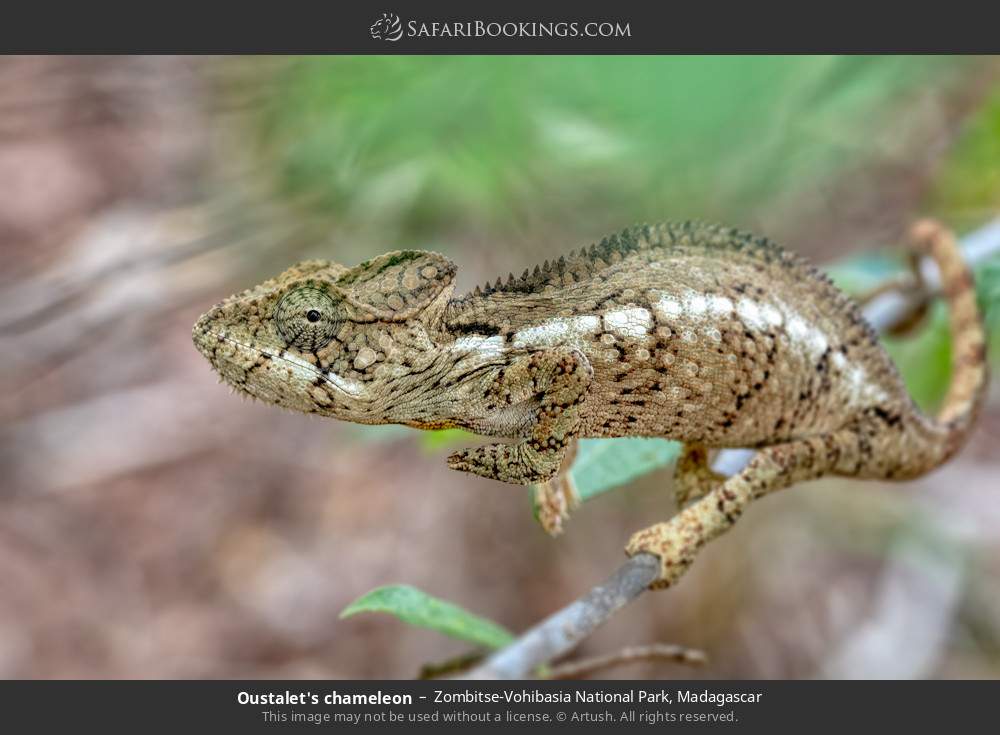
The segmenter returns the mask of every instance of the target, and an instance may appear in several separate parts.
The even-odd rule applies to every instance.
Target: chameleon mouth
[[[215,307],[200,317],[192,328],[192,339],[196,348],[212,365],[214,369],[219,370],[220,347],[227,342],[226,330],[218,326],[218,318],[219,308]]]

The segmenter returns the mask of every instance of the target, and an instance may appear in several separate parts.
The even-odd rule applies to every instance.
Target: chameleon
[[[987,380],[985,339],[971,275],[949,230],[927,219],[913,227],[914,244],[937,263],[950,316],[953,356],[951,384],[937,416],[926,415],[913,402],[895,366],[855,302],[806,260],[768,240],[730,227],[692,222],[633,226],[572,254],[460,296],[454,295],[457,266],[442,254],[417,250],[393,251],[350,268],[327,260],[308,260],[211,308],[193,327],[193,341],[224,381],[245,395],[292,410],[364,424],[400,424],[421,429],[461,428],[499,441],[457,451],[448,458],[450,468],[513,484],[545,483],[565,473],[576,440],[585,437],[663,437],[683,443],[674,478],[679,510],[671,519],[635,533],[625,549],[630,556],[646,552],[660,559],[656,587],[670,586],[687,570],[699,548],[732,526],[752,501],[786,487],[826,475],[904,481],[930,472],[961,449],[983,401]],[[710,469],[708,451],[729,446],[758,450],[743,470],[727,478]]]

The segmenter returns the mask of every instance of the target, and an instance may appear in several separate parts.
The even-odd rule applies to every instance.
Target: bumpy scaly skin
[[[686,443],[678,469],[678,500],[695,502],[669,521],[634,535],[627,553],[651,552],[663,561],[661,585],[673,583],[687,567],[698,548],[733,524],[750,500],[790,484],[826,474],[893,479],[910,479],[931,470],[958,450],[972,422],[986,382],[984,341],[971,279],[950,235],[931,222],[915,229],[916,240],[938,263],[952,315],[955,362],[952,388],[937,419],[924,416],[911,401],[892,362],[854,304],[814,268],[766,240],[723,227],[686,223],[630,228],[572,256],[458,298],[452,297],[455,266],[441,255],[417,251],[394,252],[351,268],[320,260],[303,263],[212,308],[194,327],[194,342],[226,381],[248,394],[291,409],[363,423],[398,423],[421,428],[461,427],[479,434],[516,440],[459,451],[449,459],[450,467],[511,483],[540,483],[556,477],[569,446],[579,437],[657,436]],[[707,469],[707,448],[750,447],[761,449],[745,471],[726,480]]]

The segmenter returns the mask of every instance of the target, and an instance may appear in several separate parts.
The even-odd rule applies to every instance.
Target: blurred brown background
[[[462,653],[467,646],[380,614],[337,620],[342,607],[378,584],[412,584],[520,631],[588,589],[619,565],[628,533],[671,512],[668,467],[581,506],[558,540],[544,536],[521,489],[449,472],[443,461],[450,448],[405,429],[343,425],[236,400],[190,343],[191,324],[213,303],[307,256],[353,263],[391,248],[438,248],[460,263],[460,290],[579,246],[634,221],[699,217],[755,228],[823,262],[852,260],[863,279],[878,280],[883,266],[856,256],[896,245],[912,218],[933,213],[966,232],[1000,214],[1000,73],[992,59],[331,58],[15,57],[0,59],[0,418],[0,677],[412,677],[422,664]],[[712,662],[695,671],[672,664],[638,664],[608,672],[619,677],[996,677],[1000,672],[1000,406],[994,397],[969,448],[940,472],[908,485],[823,481],[770,497],[709,548],[677,589],[643,596],[583,645],[584,656],[657,640],[704,648]],[[932,353],[895,353],[929,403],[946,380],[947,346]]]

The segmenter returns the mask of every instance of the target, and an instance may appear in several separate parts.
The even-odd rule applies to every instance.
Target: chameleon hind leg
[[[659,588],[671,586],[685,573],[702,547],[731,528],[753,500],[796,483],[815,479],[844,465],[851,465],[858,450],[857,434],[842,430],[835,433],[762,448],[742,471],[726,480],[699,500],[675,514],[669,521],[657,524],[633,534],[626,547],[626,552],[630,557],[640,553],[648,553],[658,557],[661,564],[660,576],[650,587]]]
[[[499,374],[485,397],[487,411],[528,404],[532,415],[526,438],[515,444],[490,444],[458,451],[448,458],[450,468],[509,483],[525,485],[544,482],[556,476],[562,466],[567,451],[575,439],[579,429],[581,407],[594,372],[587,358],[578,350],[569,347],[525,353]]]
[[[674,476],[674,491],[677,507],[682,508],[690,502],[702,497],[719,485],[726,481],[727,477],[712,470],[709,465],[708,456],[708,451],[704,445],[687,443],[683,445],[675,467]]]

